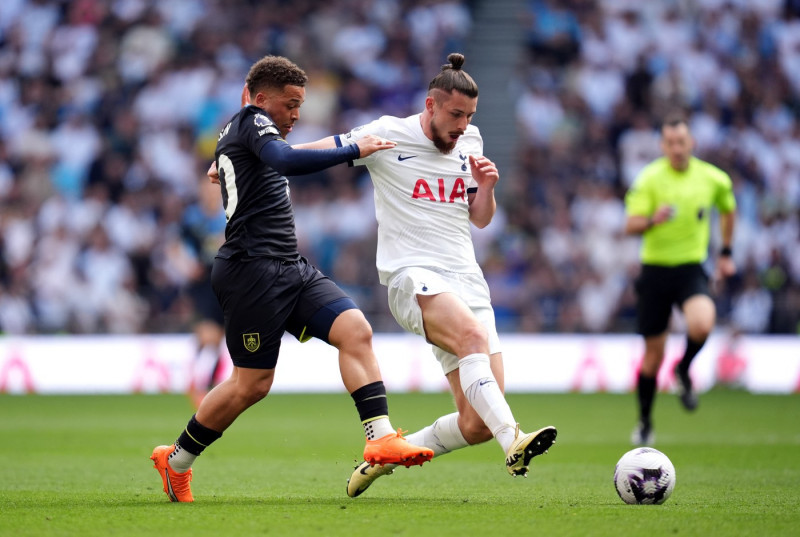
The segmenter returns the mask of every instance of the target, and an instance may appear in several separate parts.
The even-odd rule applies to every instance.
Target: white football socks
[[[458,418],[459,414],[457,412],[440,417],[432,424],[406,437],[411,444],[427,447],[433,450],[435,457],[465,447],[469,445],[463,436],[458,425]]]
[[[510,408],[491,371],[490,360],[488,354],[476,353],[464,357],[459,360],[459,374],[461,386],[469,402],[483,420],[503,449],[506,454],[515,437],[516,422]]]
[[[197,456],[183,449],[177,442],[175,449],[168,457],[168,465],[176,472],[183,473],[189,470]]]
[[[390,420],[387,416],[382,416],[363,423],[365,433],[367,440],[375,440],[387,435],[392,434],[397,432],[392,427]]]
[[[434,457],[442,455],[469,445],[463,436],[457,422],[459,414],[457,412],[440,417],[432,424],[405,437],[408,442],[414,445],[426,447],[434,451]],[[384,465],[389,469],[394,469],[399,465],[388,464]]]

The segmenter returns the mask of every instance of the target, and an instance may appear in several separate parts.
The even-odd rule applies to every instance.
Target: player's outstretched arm
[[[397,143],[371,134],[359,139],[356,144],[358,145],[360,152],[360,158],[366,157],[378,151],[395,147]]]
[[[356,144],[359,148],[360,158],[365,157],[377,151],[395,147],[396,143],[374,135],[367,135],[357,141]],[[312,142],[301,144],[293,145],[293,149],[330,149],[336,147],[336,142],[334,136],[331,136]]]
[[[279,138],[266,143],[261,149],[260,160],[283,175],[303,175],[316,172],[332,166],[367,156],[377,151],[394,147],[396,143],[371,135],[366,135],[355,144],[347,145],[325,149],[314,149],[294,148]]]
[[[337,147],[334,136],[330,136],[325,138],[311,142],[300,144],[294,144],[291,146],[295,149],[329,149]]]

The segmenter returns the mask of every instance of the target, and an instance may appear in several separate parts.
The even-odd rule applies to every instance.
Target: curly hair
[[[308,80],[306,73],[294,63],[285,57],[268,55],[257,61],[250,69],[246,78],[246,84],[251,95],[255,95],[258,91],[276,89],[280,90],[289,85],[304,87]]]
[[[478,86],[469,74],[462,70],[465,59],[464,55],[459,53],[450,53],[447,58],[449,63],[442,66],[441,71],[430,83],[428,88],[429,94],[434,90],[441,90],[449,94],[454,90],[459,92],[471,98],[476,98],[478,95]]]

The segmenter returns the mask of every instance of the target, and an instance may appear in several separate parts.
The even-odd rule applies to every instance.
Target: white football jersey
[[[400,268],[412,266],[437,267],[453,272],[470,273],[481,272],[475,256],[471,235],[469,217],[468,190],[478,187],[472,177],[468,159],[469,155],[479,156],[483,154],[483,142],[477,127],[470,124],[449,155],[442,154],[424,134],[418,114],[405,118],[384,116],[368,124],[336,137],[338,145],[352,144],[367,134],[373,134],[398,143],[395,148],[378,151],[367,157],[353,161],[355,165],[366,165],[372,178],[378,226],[377,266],[381,283],[386,284],[390,275]]]

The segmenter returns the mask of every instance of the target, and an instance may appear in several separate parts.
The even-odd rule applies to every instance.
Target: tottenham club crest
[[[252,353],[259,349],[260,345],[260,337],[259,333],[250,333],[246,334],[243,334],[243,340],[244,346],[246,350]]]

